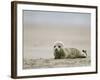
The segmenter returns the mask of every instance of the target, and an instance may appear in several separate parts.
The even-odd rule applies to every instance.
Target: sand
[[[76,59],[55,59],[57,60],[53,59],[26,59],[24,60],[24,64],[23,69],[31,69],[44,68],[59,68],[60,67],[61,68],[66,67],[64,68],[71,67],[79,67],[86,66],[84,67],[89,66],[91,65],[91,61],[90,58],[78,58]]]

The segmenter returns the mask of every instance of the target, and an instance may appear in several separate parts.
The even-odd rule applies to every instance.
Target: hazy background
[[[90,55],[90,37],[91,39],[90,30],[90,23],[91,19],[90,17],[91,15],[87,13],[83,13],[63,12],[54,12],[48,11],[50,12],[44,11],[34,11],[24,10],[23,13],[23,54],[25,59],[29,59],[46,58],[53,58],[53,43],[56,41],[62,41],[66,47],[72,47],[77,48],[81,50],[82,49],[86,49],[88,52],[89,57]]]

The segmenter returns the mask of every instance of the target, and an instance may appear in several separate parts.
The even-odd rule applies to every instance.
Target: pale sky
[[[48,25],[48,27],[53,27],[51,26],[55,27],[53,26],[58,27],[65,27],[69,26],[72,27],[70,26],[74,27],[76,24],[76,26],[89,27],[90,23],[90,14],[88,13],[74,13],[76,12],[73,13],[69,12],[71,13],[67,12],[57,12],[43,11],[29,11],[25,10],[24,13],[24,23],[27,25],[35,25],[32,27],[36,27],[34,26],[38,27],[39,25],[39,27],[44,26],[44,27]]]

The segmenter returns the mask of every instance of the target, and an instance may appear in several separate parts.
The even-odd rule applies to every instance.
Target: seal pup
[[[64,43],[60,41],[56,41],[54,44],[54,58],[57,59],[61,59],[74,58],[86,58],[87,56],[87,51],[85,50],[80,51],[79,49],[75,48],[66,48],[64,47]]]

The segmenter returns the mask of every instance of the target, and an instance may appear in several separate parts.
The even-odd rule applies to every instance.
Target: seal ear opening
[[[82,50],[82,52],[86,53],[88,51],[86,50]]]

